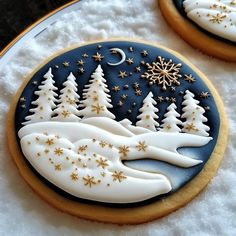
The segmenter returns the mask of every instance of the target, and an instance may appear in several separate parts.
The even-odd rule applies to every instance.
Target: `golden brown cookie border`
[[[8,147],[12,157],[21,175],[34,191],[44,200],[59,210],[68,214],[86,219],[109,223],[124,224],[137,224],[147,222],[164,216],[174,211],[175,211],[189,202],[205,187],[215,174],[223,157],[227,144],[228,130],[228,126],[223,104],[218,93],[210,81],[193,65],[182,56],[176,52],[159,45],[141,40],[133,39],[116,38],[114,39],[95,41],[77,45],[64,49],[50,57],[38,66],[27,76],[18,90],[11,103],[7,118],[6,128],[7,134]],[[146,205],[133,208],[114,208],[98,205],[91,205],[87,203],[77,202],[66,198],[58,194],[39,179],[31,170],[21,153],[17,140],[17,135],[15,131],[15,112],[18,101],[25,87],[34,74],[47,63],[54,58],[72,49],[94,43],[100,43],[106,41],[118,41],[118,40],[142,43],[158,47],[171,53],[177,57],[193,69],[198,74],[208,87],[210,92],[214,98],[218,110],[220,115],[220,126],[218,140],[210,158],[200,173],[183,187],[163,200],[152,203]]]
[[[236,62],[236,45],[228,44],[227,43],[212,37],[206,34],[200,30],[189,20],[183,17],[176,7],[173,0],[159,0],[159,6],[163,16],[167,22],[176,33],[189,44],[193,47],[198,49],[207,54],[227,61]]]

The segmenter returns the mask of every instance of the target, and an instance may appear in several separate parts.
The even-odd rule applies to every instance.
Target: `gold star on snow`
[[[106,166],[108,166],[107,159],[102,159],[101,156],[99,160],[96,160],[97,163],[97,167],[100,167],[101,165],[102,169],[105,169]]]
[[[205,99],[209,97],[210,97],[210,93],[208,92],[201,92],[200,97]]]
[[[77,65],[82,65],[82,67],[85,63],[82,59],[78,61],[77,60]]]
[[[97,53],[92,56],[93,57],[95,61],[100,61],[98,62],[103,61],[101,60],[105,57],[103,56],[97,52]]]
[[[211,18],[208,20],[213,23],[217,23],[220,24],[227,16],[221,13],[217,13],[216,15],[210,15]]]
[[[90,106],[92,107],[91,111],[97,113],[95,114],[99,114],[103,111],[105,111],[104,106],[101,106],[98,104]]]
[[[99,96],[97,95],[96,95],[92,97],[93,101],[98,101],[99,100]]]
[[[58,164],[54,165],[55,172],[56,171],[61,171],[61,164]]]
[[[146,144],[145,141],[141,142],[143,141],[139,141],[137,146],[135,147],[139,150],[137,151],[144,151],[145,153],[147,146]]]
[[[85,186],[89,186],[91,189],[92,185],[96,185],[96,182],[94,177],[89,175],[85,176],[87,177],[83,177],[84,183]]]
[[[192,122],[191,124],[187,124],[185,127],[185,128],[188,132],[193,131],[198,131],[198,130]]]
[[[173,84],[178,85],[176,86],[180,85],[179,78],[183,77],[182,76],[180,72],[180,69],[182,65],[181,63],[175,64],[171,59],[167,60],[166,59],[161,57],[162,56],[157,56],[157,61],[153,62],[151,63],[153,64],[146,63],[147,69],[141,76],[143,78],[148,80],[150,85],[156,84],[160,86],[163,91],[164,89],[164,91],[169,87],[173,86]]]
[[[129,151],[129,146],[127,146],[123,145],[123,146],[118,147],[119,151],[120,154],[124,157],[126,157]]]
[[[86,150],[88,146],[87,145],[83,145],[78,148],[78,152],[82,152],[86,151]]]
[[[193,74],[186,75],[185,73],[184,78],[184,80],[190,83],[194,83],[196,80],[192,75]]]
[[[125,61],[130,65],[134,63],[133,58],[129,58]]]
[[[45,143],[45,144],[49,145],[49,146],[54,144],[54,139],[53,138],[51,139],[48,138]]]
[[[73,172],[72,173],[70,176],[73,181],[77,181],[78,179],[79,178],[77,173]]]
[[[103,149],[107,144],[105,141],[100,141],[99,144]]]
[[[148,54],[147,50],[144,50],[141,52],[142,56],[146,57]]]
[[[69,67],[70,63],[66,61],[62,63],[64,67]]]
[[[127,72],[125,71],[120,71],[118,76],[123,79],[124,78],[128,76]]]
[[[63,117],[64,118],[66,118],[70,116],[70,112],[66,110],[63,110],[61,114]]]
[[[116,92],[120,91],[120,86],[113,86],[112,89],[112,91]]]
[[[65,101],[71,105],[75,105],[76,104],[76,100],[74,99],[69,98]]]
[[[127,178],[127,177],[123,175],[123,172],[121,171],[114,171],[112,175],[113,179],[113,181],[117,181],[118,180],[119,182],[123,182],[121,181]]]
[[[54,155],[58,155],[59,156],[63,154],[63,149],[59,147],[60,148],[55,148],[54,153],[56,154]]]
[[[169,130],[172,128],[170,124],[169,124],[165,126],[164,129]]]

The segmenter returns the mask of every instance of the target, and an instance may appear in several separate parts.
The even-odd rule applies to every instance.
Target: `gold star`
[[[92,185],[96,185],[96,182],[94,177],[89,175],[85,176],[87,177],[83,177],[84,183],[85,186],[89,186],[91,189]]]
[[[136,73],[137,72],[141,72],[141,70],[140,66],[139,66],[135,68]]]
[[[144,50],[140,53],[145,57],[149,54],[148,53],[147,50]]]
[[[107,159],[102,159],[101,156],[99,160],[96,160],[97,163],[97,167],[100,167],[101,165],[102,169],[105,169],[106,166],[108,166]]]
[[[62,63],[64,67],[69,67],[69,62],[66,61]]]
[[[51,139],[48,138],[45,143],[45,144],[49,145],[49,146],[54,144],[54,142],[53,138]]]
[[[79,67],[79,71],[82,75],[85,71],[85,69],[81,67],[80,69]]]
[[[77,65],[82,65],[82,67],[85,63],[82,59],[78,61],[77,60]]]
[[[111,148],[114,146],[112,144],[108,144],[108,147]]]
[[[193,131],[198,131],[198,130],[192,122],[191,124],[187,124],[185,127],[185,128],[188,132]]]
[[[117,105],[118,106],[120,107],[123,106],[123,102],[121,101],[119,101]]]
[[[145,141],[141,142],[143,141],[139,141],[137,146],[135,147],[139,150],[137,151],[144,151],[145,153],[147,146],[146,144]]]
[[[58,155],[59,156],[63,154],[63,149],[59,147],[60,148],[55,148],[54,153],[56,154],[54,155]]]
[[[105,111],[104,106],[101,106],[98,104],[90,106],[92,107],[91,111],[94,112],[96,112],[96,114],[100,114],[100,112]]]
[[[64,111],[60,114],[64,117],[63,118],[69,117],[70,116],[70,112],[65,110],[62,110]]]
[[[130,65],[134,63],[133,58],[129,58],[125,61]]]
[[[88,54],[85,53],[81,56],[84,58],[88,58]]]
[[[119,77],[123,78],[122,79],[128,76],[127,72],[125,71],[120,71],[119,73]]]
[[[164,100],[163,96],[158,96],[157,100],[160,102],[163,102]]]
[[[210,97],[210,93],[208,92],[201,92],[200,97],[205,99],[209,97]]]
[[[135,92],[136,97],[137,96],[141,96],[142,92],[140,89],[136,89]]]
[[[61,171],[61,164],[58,164],[54,165],[54,167],[56,171]]]
[[[127,100],[128,95],[126,94],[122,94],[121,97],[121,99],[125,100],[126,98]]]
[[[116,92],[120,91],[120,86],[113,86],[112,89],[115,93]]]
[[[105,57],[103,56],[97,52],[96,54],[91,57],[93,57],[95,61],[100,61],[98,62],[103,61],[101,60]]]
[[[119,180],[117,181],[122,182],[122,180],[126,179],[127,177],[123,175],[123,172],[121,171],[114,171],[112,175],[113,179],[113,181]]]
[[[79,178],[77,173],[72,172],[72,174],[70,176],[73,181],[77,181],[78,179]]]
[[[78,148],[78,152],[82,152],[86,151],[86,150],[88,146],[87,145],[83,145]]]
[[[184,80],[190,83],[193,83],[197,80],[191,75],[193,74],[186,75],[185,73],[184,78],[185,76]]]
[[[108,144],[104,141],[100,141],[99,145],[103,148]]]
[[[118,147],[120,155],[121,153],[123,157],[126,157],[129,151],[129,146],[127,146],[123,145],[123,146]]]
[[[99,100],[99,96],[98,95],[94,95],[96,96],[93,96],[92,100],[93,98],[93,101],[98,101]]]
[[[170,102],[175,103],[176,102],[176,98],[172,97],[169,99]]]
[[[76,100],[75,99],[67,98],[69,99],[65,101],[71,105],[75,105],[76,104]]]
[[[150,119],[150,115],[146,115],[145,118],[145,119],[149,120],[147,119]]]

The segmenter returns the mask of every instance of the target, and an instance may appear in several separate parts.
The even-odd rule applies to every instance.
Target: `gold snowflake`
[[[78,178],[78,174],[73,172],[70,176],[73,181],[77,181],[79,177]]]
[[[113,181],[119,180],[118,181],[120,182],[128,177],[124,176],[122,171],[114,171],[112,175],[113,179]]]
[[[187,124],[185,127],[185,129],[189,132],[193,131],[197,132],[198,130],[192,122],[191,124]]]
[[[97,167],[100,167],[101,166],[104,170],[107,165],[108,167],[107,159],[102,159],[101,156],[99,160],[96,160],[97,164]]]
[[[146,63],[146,65],[148,69],[147,70],[141,77],[146,79],[149,80],[149,84],[151,85],[155,83],[161,86],[162,89],[165,90],[173,84],[178,85],[181,83],[177,80],[182,77],[180,73],[180,69],[182,65],[181,63],[177,64],[173,63],[174,62],[170,59],[168,62],[165,58],[163,58],[159,56],[158,57],[156,62],[152,62],[152,64]]]
[[[49,146],[54,144],[54,142],[53,138],[51,139],[48,138],[45,143],[48,145],[49,145]]]
[[[78,152],[82,152],[86,151],[86,150],[88,146],[87,145],[83,145],[78,148]]]
[[[137,146],[135,147],[139,150],[137,151],[144,151],[145,153],[147,146],[146,144],[145,141],[141,142],[143,141],[139,141]]]
[[[60,148],[55,148],[54,153],[56,154],[54,155],[58,155],[59,156],[63,154],[63,149],[59,147]]]
[[[129,146],[127,146],[123,145],[123,146],[118,147],[120,155],[121,153],[122,155],[122,156],[126,157],[129,151]]]
[[[216,23],[220,24],[224,19],[225,17],[226,19],[226,15],[218,13],[215,15],[210,15],[210,17],[211,17],[209,21],[213,22],[211,23]]]
[[[89,175],[85,176],[87,177],[83,177],[85,187],[86,186],[92,187],[92,185],[96,185],[96,182],[94,177]]]
[[[64,111],[60,114],[65,118],[70,116],[70,112],[65,110],[63,110]]]

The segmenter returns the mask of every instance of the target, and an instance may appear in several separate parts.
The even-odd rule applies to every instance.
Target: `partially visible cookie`
[[[36,69],[21,86],[12,104],[8,117],[7,130],[9,147],[15,162],[21,174],[34,191],[53,206],[70,214],[92,220],[122,224],[136,224],[152,220],[170,213],[186,204],[202,190],[214,175],[223,157],[227,141],[227,123],[222,102],[213,86],[201,72],[180,55],[166,48],[146,42],[123,40],[110,40],[90,43],[67,49],[50,58]]]
[[[207,54],[224,60],[236,62],[236,1],[232,0],[207,0],[209,1],[201,0],[160,0],[159,2],[162,13],[168,23],[184,40],[194,47],[199,49]]]

